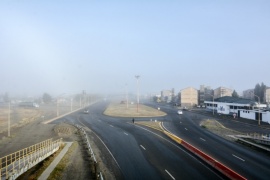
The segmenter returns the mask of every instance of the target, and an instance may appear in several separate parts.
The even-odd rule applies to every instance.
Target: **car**
[[[178,110],[177,113],[178,114],[183,114],[182,110]]]
[[[86,108],[84,111],[85,114],[88,114],[89,112],[88,108],[87,110]]]

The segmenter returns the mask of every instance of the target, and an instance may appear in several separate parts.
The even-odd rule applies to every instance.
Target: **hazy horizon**
[[[72,94],[81,92],[106,94],[131,92],[135,94],[137,89],[135,75],[140,75],[139,83],[140,93],[159,93],[160,91],[174,88],[176,93],[187,87],[192,87],[199,89],[200,85],[206,85],[214,89],[221,86],[234,89],[240,94],[247,89],[254,88],[256,84],[262,82],[270,87],[270,81],[267,75],[270,63],[270,1],[251,1],[243,0],[235,1],[231,0],[227,1],[135,1],[131,2],[119,1],[49,1],[0,1],[0,63],[1,69],[0,74],[1,80],[0,93],[35,95],[46,93],[53,94]]]

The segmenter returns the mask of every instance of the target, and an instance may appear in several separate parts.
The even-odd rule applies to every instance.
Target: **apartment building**
[[[233,90],[230,89],[225,87],[220,87],[214,90],[214,98],[218,98],[226,96],[232,96]]]
[[[246,89],[248,90],[244,90],[243,93],[243,98],[247,99],[254,100],[254,89]]]
[[[264,99],[267,104],[270,104],[270,87],[267,87],[264,94]]]
[[[161,101],[166,102],[170,102],[172,99],[173,92],[170,90],[162,90],[161,93]]]
[[[208,86],[200,85],[199,96],[199,105],[204,105],[204,101],[208,100],[213,99],[213,91],[210,86]]]
[[[198,103],[198,90],[194,88],[190,87],[183,89],[180,91],[180,101],[181,107],[192,107],[197,105]]]

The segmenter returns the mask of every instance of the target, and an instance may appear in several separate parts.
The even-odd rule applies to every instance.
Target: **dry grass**
[[[76,150],[78,146],[78,142],[76,140],[70,147],[67,152],[55,168],[52,172],[48,178],[50,180],[54,180],[61,179],[61,177],[65,169],[68,165],[70,162],[70,158],[75,150]]]
[[[229,129],[223,126],[222,124],[215,120],[208,120],[210,119],[203,121],[202,120],[201,127],[205,128],[210,131],[226,139],[231,140],[233,139],[227,135],[237,135],[242,134],[242,133],[235,131],[231,129]]]
[[[127,107],[126,104],[113,103],[112,102],[104,112],[105,115],[117,117],[154,117],[165,116],[166,114],[167,113],[158,110],[151,107],[140,104],[139,106],[139,110],[137,113],[137,105],[133,104],[133,105],[130,104],[127,109]]]
[[[152,121],[139,121],[134,123],[137,124],[153,128],[154,129],[161,131],[162,131],[164,130],[160,127],[160,123],[157,121],[158,122]]]
[[[10,112],[10,118],[12,122],[23,123],[30,121],[35,118],[40,116],[40,110],[38,109],[28,108],[30,109],[24,108],[18,108],[14,109],[11,109]],[[0,108],[0,127],[2,126],[6,126],[8,120],[8,116],[9,112],[8,108]]]

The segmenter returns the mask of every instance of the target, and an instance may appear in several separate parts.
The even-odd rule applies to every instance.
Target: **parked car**
[[[88,108],[87,110],[86,108],[84,111],[85,114],[88,114],[89,112]]]

